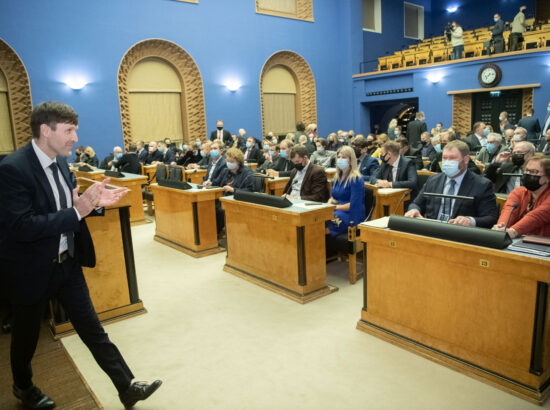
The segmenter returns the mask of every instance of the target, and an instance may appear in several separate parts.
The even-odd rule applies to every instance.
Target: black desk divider
[[[159,186],[167,187],[176,189],[185,190],[191,189],[192,187],[189,183],[182,181],[163,179],[159,179],[157,182]]]
[[[83,172],[91,172],[93,171],[93,167],[92,169],[91,167],[87,165],[83,165],[78,167],[78,171]]]
[[[270,195],[263,193],[251,192],[240,190],[236,190],[234,194],[234,199],[236,200],[274,207],[280,208],[284,208],[292,206],[292,202],[286,198]]]
[[[430,237],[453,241],[467,244],[480,246],[497,249],[504,249],[513,242],[507,232],[475,227],[469,227],[447,223],[429,219],[412,218],[395,215],[389,216],[388,228],[393,230]]]
[[[117,171],[106,170],[104,173],[104,175],[108,177],[123,178],[124,176],[125,175],[121,172]]]

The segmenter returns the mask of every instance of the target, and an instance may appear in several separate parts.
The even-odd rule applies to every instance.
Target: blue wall
[[[252,0],[199,0],[199,4],[162,0],[58,0],[54,2],[19,0],[4,3],[0,16],[0,37],[18,53],[27,69],[30,79],[33,104],[48,100],[60,100],[73,106],[80,115],[79,144],[94,146],[100,158],[111,151],[114,145],[123,144],[117,86],[117,73],[122,56],[136,43],[147,38],[161,38],[178,44],[194,58],[203,77],[208,131],[214,129],[216,119],[223,119],[227,129],[233,132],[243,126],[249,135],[261,136],[261,120],[259,82],[262,66],[273,53],[282,50],[290,50],[300,54],[309,64],[316,79],[318,128],[322,136],[336,129],[350,129],[353,122],[351,75],[356,72],[362,57],[361,0],[314,0],[314,23],[257,14]],[[90,83],[83,89],[75,92],[61,82],[66,73],[81,73],[89,78]],[[230,93],[223,84],[227,77],[237,77],[243,86],[235,93]]]
[[[550,93],[550,50],[526,55],[506,56],[474,61],[455,63],[440,67],[412,69],[393,73],[387,73],[355,78],[353,87],[354,93],[354,113],[356,120],[354,124],[355,128],[365,132],[369,131],[370,117],[369,104],[383,101],[394,100],[398,103],[401,99],[419,97],[419,110],[425,112],[428,129],[434,127],[437,122],[443,122],[444,128],[452,124],[452,96],[447,94],[447,91],[478,89],[482,88],[478,82],[478,72],[483,65],[489,62],[497,63],[501,67],[503,74],[501,82],[498,86],[510,86],[540,83],[540,87],[535,88],[534,95],[534,103],[535,115],[543,124]],[[404,93],[366,97],[367,92],[398,89],[412,86],[414,91]],[[427,78],[435,73],[439,74],[441,80],[437,83],[433,83]]]

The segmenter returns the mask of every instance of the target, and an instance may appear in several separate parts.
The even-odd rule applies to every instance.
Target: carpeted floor
[[[45,322],[44,322],[35,355],[32,362],[35,384],[46,394],[53,398],[57,405],[57,409],[66,409],[71,410],[75,409],[90,410],[103,408],[84,381],[75,365],[60,341],[55,341],[52,337]],[[9,352],[10,348],[10,335],[0,334],[0,409],[4,410],[11,409],[22,409],[20,402],[12,395],[12,378],[10,368]]]

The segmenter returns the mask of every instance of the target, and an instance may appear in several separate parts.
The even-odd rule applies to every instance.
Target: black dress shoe
[[[136,382],[132,383],[128,389],[124,392],[119,394],[120,399],[125,408],[131,408],[137,401],[146,399],[158,389],[163,382],[160,380],[156,380],[150,384],[143,382]]]
[[[25,406],[31,409],[53,409],[55,406],[55,402],[50,398],[41,392],[39,388],[34,385],[25,390],[21,389],[14,385],[13,388],[13,393],[15,397],[22,401]]]

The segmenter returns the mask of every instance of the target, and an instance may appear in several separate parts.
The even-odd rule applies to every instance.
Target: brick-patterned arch
[[[279,51],[271,56],[264,65],[261,73],[260,82],[260,92],[263,136],[269,131],[265,129],[264,115],[263,84],[264,75],[271,69],[276,66],[284,66],[294,77],[296,84],[296,122],[300,121],[307,125],[311,123],[317,124],[316,89],[314,76],[310,67],[303,57],[291,51]]]
[[[32,111],[32,104],[29,78],[25,66],[17,54],[7,43],[0,39],[0,68],[7,79],[10,114],[12,122],[12,129],[15,141],[15,150],[25,145],[31,140],[30,115]]]
[[[130,118],[128,82],[129,74],[137,63],[146,58],[160,58],[171,64],[180,78],[182,85],[182,99],[181,103],[184,140],[188,139],[193,140],[197,138],[206,139],[206,123],[204,94],[202,77],[197,65],[194,60],[186,51],[176,44],[162,39],[149,39],[137,43],[128,50],[121,61],[118,73],[118,89],[124,145],[128,147],[133,140]]]

